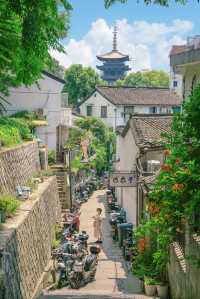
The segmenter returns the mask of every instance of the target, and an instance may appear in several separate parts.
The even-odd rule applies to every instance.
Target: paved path
[[[101,252],[99,256],[99,262],[96,275],[96,280],[88,284],[79,290],[71,290],[67,288],[60,289],[46,294],[45,298],[59,299],[64,298],[72,299],[73,298],[90,299],[97,298],[95,299],[124,298],[138,299],[151,298],[140,294],[140,287],[138,279],[133,276],[127,269],[127,266],[123,259],[121,251],[116,244],[113,243],[110,234],[110,226],[108,220],[108,216],[105,205],[105,190],[100,190],[95,192],[88,201],[88,202],[82,205],[81,210],[81,230],[86,230],[90,236],[89,243],[94,242],[93,235],[92,215],[93,217],[96,213],[96,208],[99,207],[103,209],[103,226],[102,224],[103,232],[103,243],[101,247]]]

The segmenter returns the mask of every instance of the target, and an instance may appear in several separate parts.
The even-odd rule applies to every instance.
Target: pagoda
[[[129,56],[124,54],[123,54],[117,50],[117,28],[115,25],[113,35],[113,50],[110,52],[106,53],[102,55],[97,55],[97,59],[103,62],[103,64],[97,67],[101,72],[101,78],[106,81],[107,81],[109,85],[113,85],[113,84],[116,80],[123,79],[128,71],[130,70],[130,67],[125,63],[129,61],[130,61]]]

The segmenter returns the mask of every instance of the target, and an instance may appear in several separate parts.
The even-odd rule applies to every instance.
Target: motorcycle
[[[77,259],[74,263],[73,266],[73,270],[70,272],[69,277],[69,283],[70,287],[74,289],[78,289],[88,283],[92,281],[95,277],[98,261],[98,255],[100,252],[100,248],[95,246],[91,246],[93,247],[90,247],[90,254],[88,255],[81,261]]]
[[[71,212],[64,214],[64,228],[68,230],[71,234],[76,231],[79,232],[80,222],[80,211],[78,210],[73,211],[73,209]]]

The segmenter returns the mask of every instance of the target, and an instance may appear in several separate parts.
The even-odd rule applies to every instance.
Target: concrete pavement
[[[53,299],[59,299],[64,298],[73,299],[77,298],[86,299],[86,298],[91,299],[95,298],[97,299],[124,298],[139,299],[150,298],[139,293],[141,293],[139,280],[128,271],[126,263],[123,259],[121,250],[118,248],[117,244],[113,243],[110,232],[110,226],[108,220],[108,214],[106,210],[105,199],[105,190],[100,190],[95,192],[90,198],[87,203],[83,204],[81,208],[81,230],[86,230],[90,236],[89,243],[93,243],[95,241],[93,237],[93,221],[92,217],[96,214],[97,207],[102,208],[102,212],[103,222],[102,226],[103,232],[103,243],[101,247],[101,252],[99,256],[99,261],[95,280],[79,290],[72,290],[65,288],[46,293],[44,298]]]

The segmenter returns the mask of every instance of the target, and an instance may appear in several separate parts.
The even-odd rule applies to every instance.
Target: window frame
[[[108,106],[104,105],[102,105],[101,108],[101,118],[107,118],[108,116]],[[105,109],[104,111],[102,110]]]
[[[93,106],[92,104],[88,104],[87,106],[86,104],[86,113],[87,117],[88,117],[92,116],[93,112],[92,114],[93,110],[92,112],[93,108],[92,110]],[[88,113],[88,108],[92,109],[90,111],[90,113]]]
[[[158,112],[157,106],[150,106],[149,109],[149,114],[157,114]],[[152,112],[152,110],[153,108],[155,112]]]

